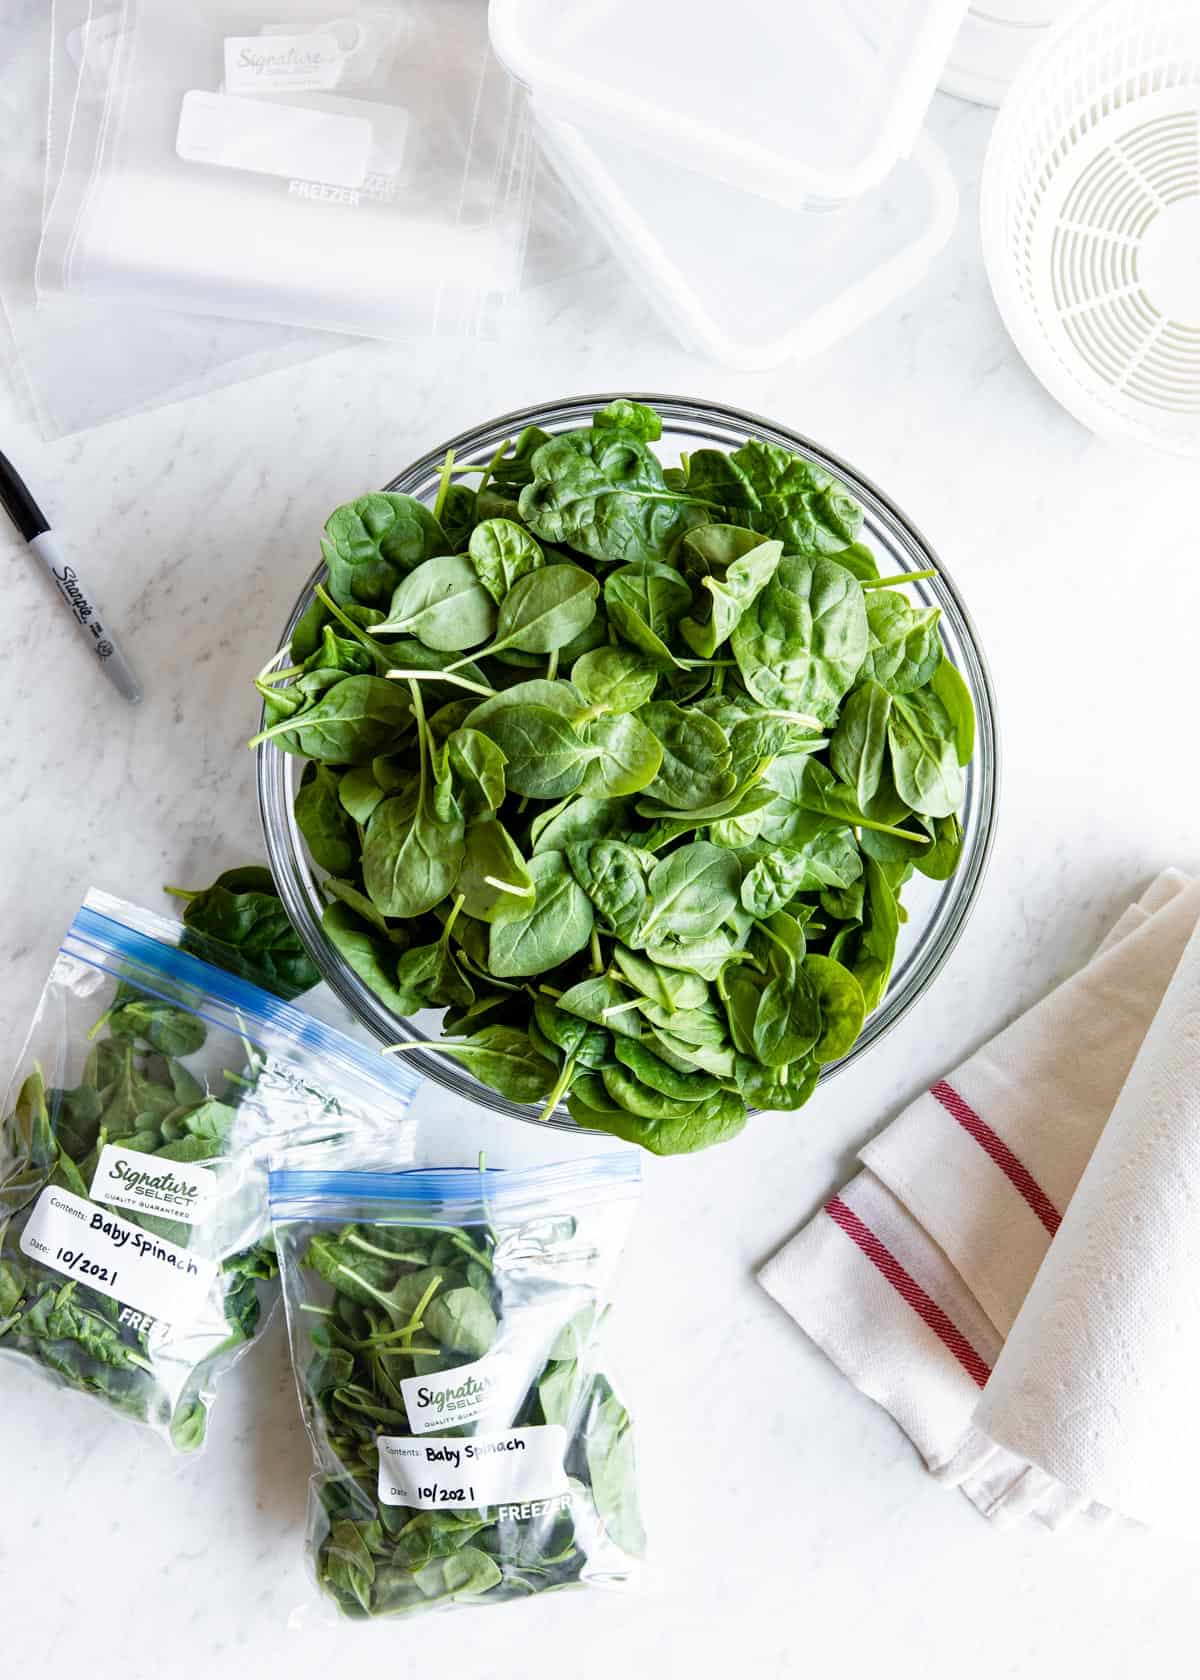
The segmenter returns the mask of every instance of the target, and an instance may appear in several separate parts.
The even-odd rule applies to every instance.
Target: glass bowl
[[[751,414],[710,402],[640,394],[663,418],[663,439],[656,449],[665,463],[674,464],[680,452],[710,446],[732,451],[754,436],[802,455],[839,478],[864,507],[862,538],[874,550],[882,576],[936,567],[937,576],[906,587],[919,604],[939,606],[945,651],[967,683],[977,714],[977,750],[967,773],[963,814],[964,843],[958,870],[947,882],[933,882],[917,874],[905,889],[906,912],[889,989],[848,1055],[821,1070],[822,1084],[861,1059],[915,1005],[942,967],[961,934],[977,896],[992,846],[997,800],[998,752],[993,688],[976,634],[954,583],[923,536],[881,491],[841,459],[800,435]],[[294,797],[305,761],[282,751],[270,740],[259,747],[257,768],[260,811],[269,863],[286,910],[325,981],[359,1021],[384,1044],[437,1037],[440,1011],[426,1011],[412,1020],[397,1016],[382,1004],[325,937],[320,921],[324,900],[293,815]],[[434,502],[445,452],[452,448],[459,463],[490,459],[499,445],[532,423],[552,433],[588,424],[594,411],[614,398],[597,394],[538,405],[495,419],[442,443],[401,472],[385,488]],[[537,1105],[519,1105],[484,1086],[451,1059],[432,1049],[407,1052],[410,1063],[429,1079],[496,1112],[534,1123],[577,1129],[564,1106],[541,1122]],[[307,579],[282,634],[285,647],[325,571],[323,564]]]

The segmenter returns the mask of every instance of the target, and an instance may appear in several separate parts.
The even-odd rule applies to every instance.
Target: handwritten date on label
[[[562,1425],[537,1425],[466,1437],[379,1437],[379,1501],[419,1509],[476,1508],[554,1498],[568,1492],[564,1460],[567,1441]]]
[[[54,1187],[43,1190],[21,1235],[20,1247],[27,1256],[64,1275],[75,1278],[126,1306],[173,1323],[186,1324],[200,1315],[218,1274],[218,1263],[157,1236],[70,1192]]]

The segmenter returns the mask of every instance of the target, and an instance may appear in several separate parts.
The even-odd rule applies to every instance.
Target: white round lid
[[[977,103],[998,106],[1024,59],[1073,0],[972,0],[938,84],[942,90]]]

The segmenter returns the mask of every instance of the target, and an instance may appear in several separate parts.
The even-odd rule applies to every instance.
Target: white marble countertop
[[[747,377],[705,365],[675,347],[612,265],[589,272],[575,295],[545,298],[537,341],[402,348],[368,345],[51,446],[1,411],[3,445],[23,466],[125,637],[146,684],[146,704],[131,711],[97,680],[58,604],[4,531],[0,551],[9,561],[0,643],[9,699],[0,744],[3,791],[0,1055],[12,1061],[61,933],[89,882],[161,908],[160,882],[197,882],[260,852],[247,737],[256,717],[250,678],[272,647],[329,509],[468,423],[540,398],[601,389],[655,389],[724,399],[798,427],[856,464],[914,517],[950,566],[976,619],[997,683],[1005,760],[998,852],[967,934],[929,995],[870,1057],[795,1116],[758,1119],[732,1148],[650,1166],[614,1333],[638,1432],[653,1566],[640,1594],[575,1596],[373,1630],[289,1618],[312,1597],[301,1563],[308,1454],[278,1324],[227,1383],[204,1458],[181,1463],[86,1401],[57,1394],[12,1364],[1,1365],[0,1607],[9,1672],[135,1680],[267,1672],[309,1680],[359,1664],[503,1680],[558,1668],[587,1680],[623,1673],[784,1676],[818,1668],[940,1677],[1182,1672],[1193,1645],[1199,1580],[1192,1558],[1167,1537],[993,1532],[958,1495],[937,1488],[891,1420],[848,1386],[754,1283],[753,1271],[849,1170],[855,1150],[906,1098],[1079,962],[1117,912],[1163,864],[1200,865],[1194,719],[1200,583],[1189,519],[1196,469],[1091,439],[1040,390],[1005,335],[985,284],[975,220],[976,186],[991,113],[939,98],[932,121],[949,148],[965,199],[956,238],[921,288],[848,342],[800,368]],[[481,1118],[482,1140],[498,1153],[535,1144]],[[420,1099],[426,1141],[450,1118],[437,1093]]]

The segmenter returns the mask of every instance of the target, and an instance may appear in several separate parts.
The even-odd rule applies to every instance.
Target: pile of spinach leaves
[[[514,1506],[415,1510],[378,1499],[379,1435],[414,1436],[401,1385],[408,1378],[446,1372],[482,1359],[501,1338],[505,1315],[504,1260],[491,1227],[425,1225],[372,1219],[302,1237],[294,1250],[287,1226],[277,1232],[286,1271],[298,1260],[287,1290],[295,1340],[297,1321],[307,1326],[299,1378],[306,1419],[323,1467],[314,1482],[308,1546],[318,1583],[352,1619],[402,1614],[464,1601],[495,1603],[570,1585],[600,1566],[610,1579],[625,1574],[645,1549],[636,1491],[633,1438],[629,1415],[607,1379],[592,1368],[592,1344],[599,1320],[589,1307],[560,1328],[506,1428],[558,1424],[566,1430],[568,1498],[541,1512]],[[446,1425],[438,1435],[468,1436],[472,1427]],[[517,1292],[527,1306],[531,1285],[526,1277]],[[530,1312],[535,1331],[547,1321],[537,1310]],[[562,1235],[570,1235],[574,1221],[559,1219]]]
[[[751,1107],[794,1110],[810,1098],[822,1066],[846,1055],[887,987],[903,913],[900,892],[914,871],[945,880],[959,862],[965,766],[973,755],[974,713],[964,681],[944,655],[937,609],[915,606],[899,586],[922,573],[884,580],[859,534],[863,511],[840,483],[808,460],[754,438],[730,454],[702,448],[672,468],[657,460],[658,416],[625,399],[597,412],[590,427],[552,437],[532,427],[482,467],[446,467],[434,508],[398,493],[367,494],[332,514],[322,543],[329,576],[296,629],[288,668],[263,672],[264,738],[308,760],[294,812],[314,862],[326,874],[325,932],[348,964],[397,1015],[444,1008],[443,1051],[508,1098],[550,1109],[564,1099],[575,1120],[667,1155],[733,1137]]]
[[[248,1087],[244,1075],[230,1075],[228,1091],[212,1096],[185,1063],[206,1043],[206,1027],[195,1014],[123,984],[95,1027],[81,1082],[69,1089],[47,1088],[42,1070],[35,1066],[19,1089],[12,1111],[0,1123],[0,1351],[32,1358],[69,1387],[94,1395],[120,1411],[167,1433],[177,1451],[194,1451],[204,1440],[208,1413],[207,1380],[216,1361],[253,1337],[262,1316],[258,1282],[276,1275],[276,1263],[270,1247],[254,1246],[224,1260],[222,1267],[223,1331],[198,1350],[182,1392],[176,1392],[179,1363],[172,1361],[173,1388],[161,1381],[150,1330],[124,1321],[115,1299],[41,1264],[21,1251],[19,1238],[43,1189],[54,1185],[86,1199],[103,1145],[116,1142],[167,1163],[214,1163],[226,1154],[238,1104]],[[188,1225],[121,1208],[120,1217],[186,1248],[192,1230]]]

